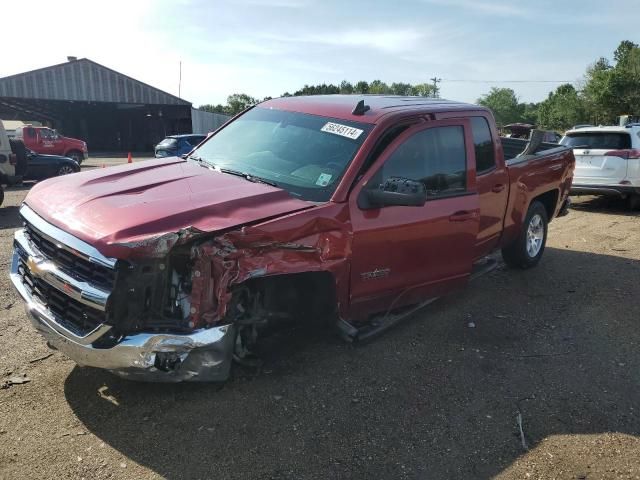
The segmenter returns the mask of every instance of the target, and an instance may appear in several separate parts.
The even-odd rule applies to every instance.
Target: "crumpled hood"
[[[251,182],[239,177],[214,171],[175,157],[140,162],[50,179],[34,186],[24,202],[44,219],[90,244],[106,256],[120,258],[142,255],[165,254],[166,251],[151,252],[150,247],[167,249],[176,242],[178,232],[214,232],[312,207],[311,203],[293,198],[285,191],[268,185]],[[157,239],[164,237],[166,241],[153,246]]]

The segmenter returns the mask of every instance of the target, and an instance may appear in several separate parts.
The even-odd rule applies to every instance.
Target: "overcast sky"
[[[379,79],[388,82],[423,83],[435,76],[442,78],[441,93],[444,98],[472,102],[495,85],[513,87],[523,101],[540,101],[557,83],[498,83],[507,80],[581,80],[587,65],[602,56],[609,57],[622,39],[640,42],[640,1],[608,0],[541,0],[537,2],[516,0],[386,0],[246,0],[226,1],[186,0],[32,1],[12,2],[3,22],[4,49],[0,66],[0,77],[63,62],[68,55],[85,57],[171,93],[178,95],[179,64],[182,60],[182,97],[198,105],[206,103],[223,103],[230,93],[247,93],[258,98],[292,92],[306,84]]]

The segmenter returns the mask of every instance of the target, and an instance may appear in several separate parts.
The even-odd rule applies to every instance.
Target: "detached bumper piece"
[[[115,260],[103,257],[91,246],[47,223],[26,206],[20,209],[26,226],[14,234],[14,250],[10,275],[12,282],[26,304],[26,310],[33,325],[50,344],[80,365],[106,369],[122,377],[136,380],[166,382],[195,381],[225,381],[229,374],[235,338],[235,327],[231,325],[199,330],[186,334],[156,333],[138,333],[133,335],[117,336],[109,322],[109,299],[112,293],[111,275],[97,275],[95,270],[69,269],[71,255],[77,257],[75,265],[88,263],[96,266],[99,270],[112,269],[115,277]]]
[[[568,215],[570,206],[571,206],[572,202],[570,198],[571,197],[567,197],[565,201],[563,203],[557,215],[557,217],[562,217]]]

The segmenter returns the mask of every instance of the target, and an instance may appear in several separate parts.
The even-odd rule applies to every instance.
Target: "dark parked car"
[[[176,156],[180,156],[189,153],[193,148],[206,139],[206,135],[194,134],[185,134],[183,135],[178,135],[168,136],[155,147],[155,157],[158,158]]]
[[[39,154],[27,149],[28,166],[26,174],[24,178],[30,180],[38,180],[56,176],[79,172],[80,168],[79,164],[71,158],[57,155]]]

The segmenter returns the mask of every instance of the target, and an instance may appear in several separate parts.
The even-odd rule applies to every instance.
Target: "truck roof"
[[[432,113],[456,110],[462,110],[467,111],[471,110],[488,111],[485,107],[459,102],[442,99],[413,96],[373,95],[352,94],[354,95],[322,95],[283,97],[262,102],[260,106],[264,108],[271,108],[331,117],[358,122],[376,124],[383,116],[394,113]],[[352,114],[354,109],[360,100],[364,100],[365,104],[371,108],[363,114],[359,115]]]

